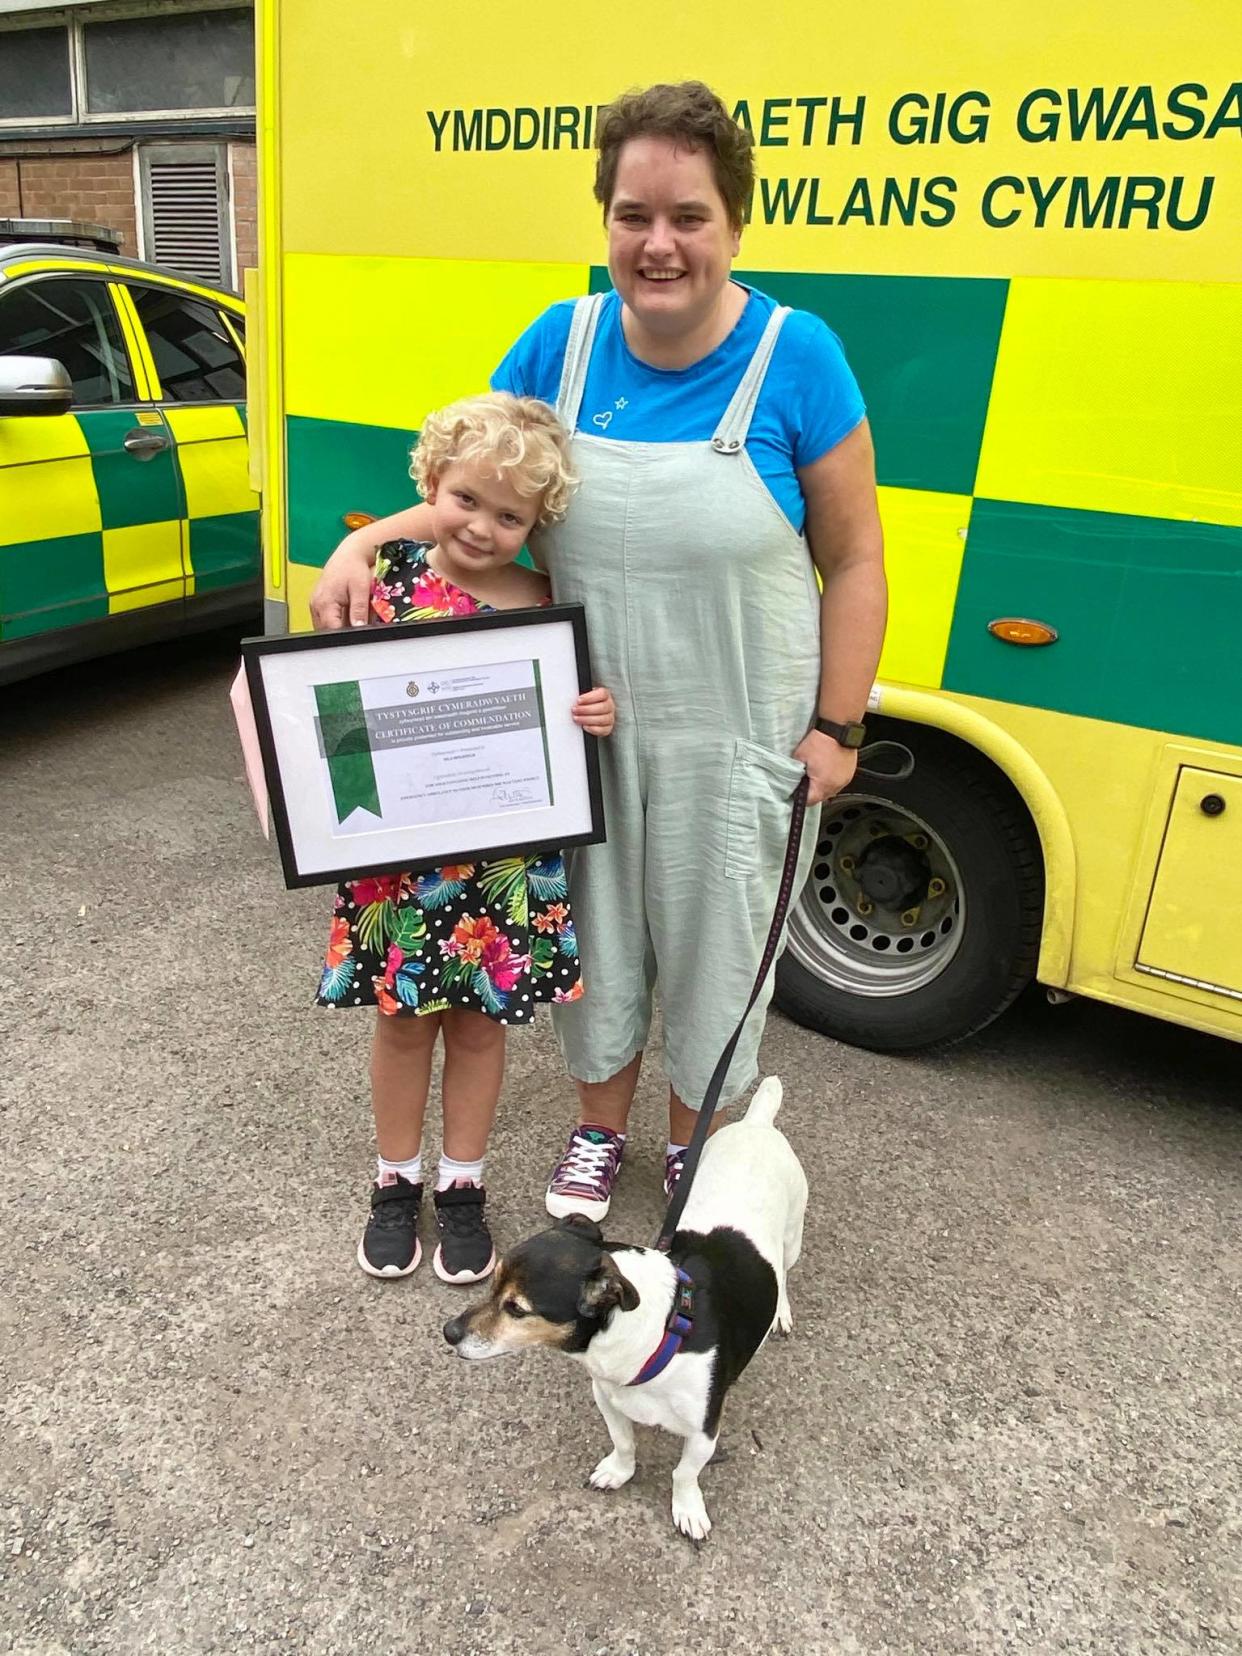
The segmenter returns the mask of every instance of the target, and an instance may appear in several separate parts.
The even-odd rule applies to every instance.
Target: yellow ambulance
[[[869,724],[912,748],[917,767],[906,781],[866,778],[825,811],[815,861],[778,970],[778,1004],[804,1024],[873,1049],[907,1050],[958,1039],[984,1026],[1033,979],[1058,997],[1089,996],[1235,1039],[1242,1037],[1242,87],[1242,10],[1231,0],[1171,8],[1162,0],[1054,0],[1012,19],[991,0],[741,4],[639,0],[605,13],[570,0],[415,9],[399,0],[260,2],[262,244],[255,371],[269,627],[308,625],[307,596],[351,509],[382,515],[412,501],[406,450],[426,410],[484,385],[513,339],[551,302],[608,286],[590,146],[599,108],[625,86],[694,77],[712,83],[755,137],[758,183],[736,273],[778,299],[821,315],[840,337],[864,392],[874,433],[893,607]]]

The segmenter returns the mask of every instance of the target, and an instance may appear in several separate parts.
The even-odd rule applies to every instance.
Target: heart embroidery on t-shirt
[[[607,410],[593,416],[593,424],[602,430],[606,430],[610,423],[612,418],[612,410]]]

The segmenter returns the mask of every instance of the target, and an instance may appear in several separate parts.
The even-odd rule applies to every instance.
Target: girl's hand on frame
[[[598,737],[608,737],[615,727],[616,710],[614,700],[607,688],[595,687],[577,698],[571,709],[572,718],[586,733]]]

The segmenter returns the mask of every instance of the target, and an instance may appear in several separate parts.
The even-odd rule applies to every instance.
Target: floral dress
[[[451,864],[422,871],[371,876],[344,883],[338,890],[316,1003],[328,1007],[375,1005],[388,1015],[433,1013],[456,1007],[480,1012],[503,1024],[529,1022],[538,1002],[570,1002],[582,995],[577,945],[560,853],[470,864]],[[383,622],[413,622],[491,612],[428,566],[429,545],[403,540],[385,544],[378,552],[372,594],[372,611]]]

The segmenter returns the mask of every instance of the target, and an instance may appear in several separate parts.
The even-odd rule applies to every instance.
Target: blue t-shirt
[[[577,429],[591,435],[638,442],[706,441],[711,438],[738,385],[777,302],[755,289],[748,289],[748,302],[729,336],[705,358],[684,369],[662,369],[641,361],[628,349],[621,323],[621,300],[614,290],[605,297],[589,366]],[[863,398],[836,336],[819,317],[794,309],[783,324],[753,416],[746,448],[759,474],[798,532],[804,527],[805,505],[796,472],[824,455],[858,425],[865,413]],[[519,337],[492,376],[492,388],[556,403],[574,301],[562,301],[550,307]]]

